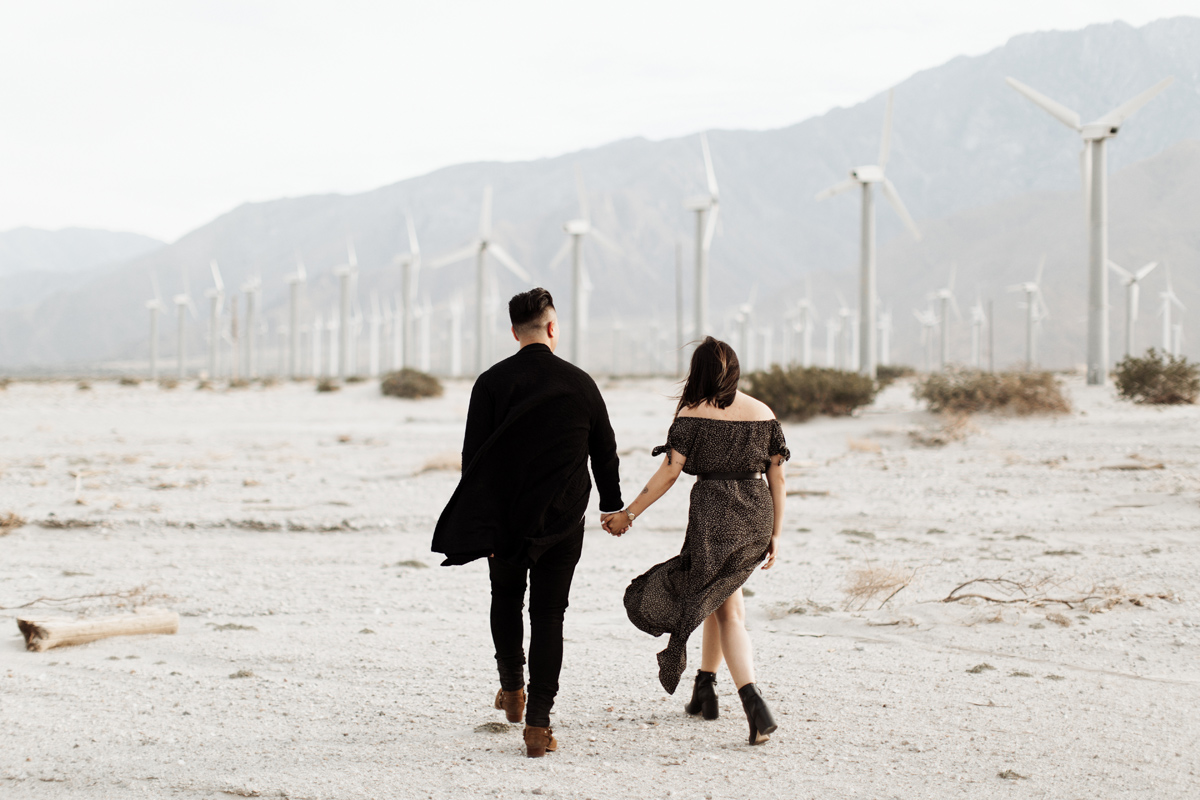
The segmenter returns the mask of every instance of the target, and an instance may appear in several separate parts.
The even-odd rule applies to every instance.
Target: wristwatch
[[[630,522],[632,523],[635,519],[637,515],[629,509],[626,509],[625,512],[627,515]]]

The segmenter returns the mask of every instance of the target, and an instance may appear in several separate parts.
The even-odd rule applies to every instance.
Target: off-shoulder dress
[[[668,646],[658,654],[660,683],[672,695],[686,667],[686,648],[689,635],[747,581],[757,566],[765,559],[773,530],[774,512],[772,497],[765,480],[753,480],[697,480],[691,491],[687,530],[680,554],[635,578],[625,592],[624,601],[629,618],[636,627],[652,635],[670,634]],[[653,449],[652,456],[675,451],[687,458],[682,471],[691,474],[734,472],[765,472],[775,455],[791,458],[778,420],[741,421],[679,416],[671,425],[666,444]]]

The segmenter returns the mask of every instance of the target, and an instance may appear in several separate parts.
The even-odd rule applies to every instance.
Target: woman
[[[737,356],[728,344],[708,336],[696,349],[666,445],[654,448],[652,455],[667,455],[638,498],[624,510],[602,517],[607,531],[619,536],[673,485],[682,471],[699,477],[692,490],[687,531],[681,553],[635,579],[624,594],[628,617],[640,629],[653,635],[670,634],[669,644],[658,656],[660,683],[673,695],[686,665],[686,646],[689,635],[703,623],[702,661],[686,711],[712,720],[718,717],[715,673],[725,660],[742,701],[750,729],[749,744],[765,743],[777,726],[756,684],[751,645],[744,623],[744,604],[741,588],[758,564],[769,570],[777,558],[785,504],[784,462],[790,457],[780,425],[766,405],[737,390],[740,372]]]

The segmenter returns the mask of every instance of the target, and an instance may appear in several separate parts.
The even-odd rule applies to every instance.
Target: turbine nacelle
[[[885,179],[883,170],[880,166],[874,165],[855,167],[850,172],[851,177],[861,183],[882,183]]]
[[[693,211],[706,211],[711,209],[715,204],[711,195],[699,195],[687,199],[684,203],[685,210]]]
[[[588,219],[574,219],[566,222],[563,226],[563,230],[570,235],[585,235],[592,231],[592,227]]]

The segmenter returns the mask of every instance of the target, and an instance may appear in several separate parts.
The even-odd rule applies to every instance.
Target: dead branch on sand
[[[78,605],[91,600],[100,600],[117,601],[112,604],[119,608],[127,606],[135,607],[142,606],[156,599],[165,599],[164,595],[153,595],[147,594],[147,586],[139,586],[132,589],[96,593],[58,598],[44,596],[20,605],[12,606],[0,606],[0,610],[15,610],[29,608],[38,605],[44,605],[59,608],[64,608],[73,605]]]
[[[999,577],[971,579],[955,587],[941,602],[949,603],[972,599],[1003,605],[1020,604],[1038,608],[1050,605],[1062,605],[1070,609],[1084,607],[1091,613],[1102,613],[1122,603],[1145,607],[1149,599],[1160,599],[1175,602],[1177,598],[1170,592],[1146,593],[1131,592],[1113,585],[1099,586],[1094,584],[1085,590],[1057,596],[1049,593],[1054,590],[1062,589],[1064,581],[1057,581],[1050,575],[1024,575],[1014,578]]]
[[[878,608],[882,609],[884,605],[910,584],[915,577],[917,569],[910,571],[894,566],[885,567],[869,565],[851,572],[851,581],[844,591],[847,596],[846,611],[862,611],[875,597],[887,593]]]
[[[58,618],[18,618],[17,623],[26,643],[26,650],[39,652],[58,647],[81,644],[115,636],[149,634],[175,634],[179,625],[179,614],[167,610],[145,608],[136,613],[86,620],[77,620]]]

